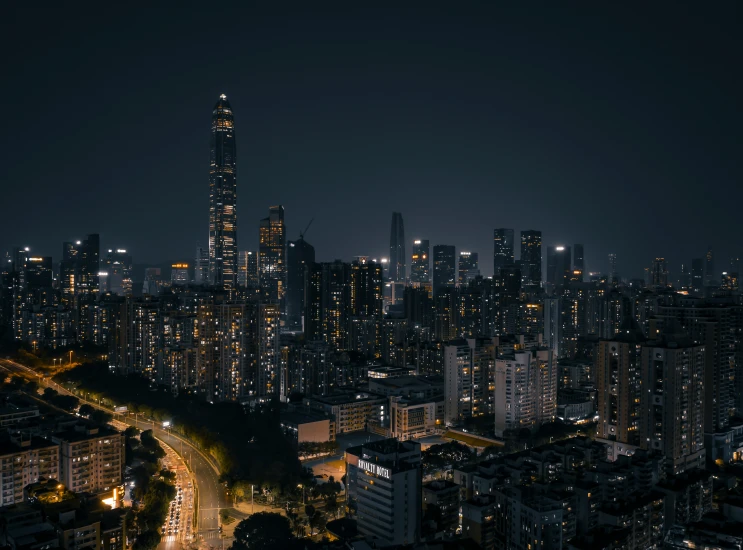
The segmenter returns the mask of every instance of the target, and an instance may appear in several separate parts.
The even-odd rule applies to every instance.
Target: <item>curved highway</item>
[[[40,381],[40,386],[51,387],[60,393],[71,395],[95,407],[110,413],[114,414],[115,419],[143,430],[152,428],[154,436],[170,446],[184,458],[194,476],[198,494],[197,504],[198,508],[197,536],[211,546],[216,546],[219,535],[219,509],[229,506],[224,487],[218,481],[219,470],[213,459],[207,456],[186,440],[159,425],[153,420],[138,420],[136,416],[132,418],[127,415],[115,414],[112,410],[102,406],[95,402],[88,401],[83,397],[73,394],[63,387],[29,367],[7,359],[0,359],[0,363],[10,371],[32,375]],[[207,542],[211,539],[215,541]]]

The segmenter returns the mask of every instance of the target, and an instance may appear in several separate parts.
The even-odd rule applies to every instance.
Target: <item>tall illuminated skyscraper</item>
[[[283,300],[286,288],[287,279],[286,250],[286,233],[284,221],[284,209],[282,205],[270,207],[269,216],[260,221],[259,236],[259,271],[260,285],[266,294],[268,301],[277,303]]]
[[[494,276],[497,276],[499,272],[503,267],[514,264],[514,230],[506,228],[496,228],[494,231]]]
[[[521,231],[521,263],[522,287],[534,289],[541,287],[542,277],[542,235],[541,231],[529,230]]]
[[[433,291],[434,295],[438,294],[441,289],[445,287],[454,287],[456,280],[456,268],[455,247],[451,245],[435,245],[433,248]]]
[[[236,191],[236,151],[234,117],[231,107],[223,93],[213,109],[211,133],[209,235],[209,283],[229,290],[236,287],[238,252],[237,246]]]
[[[459,274],[458,281],[460,285],[464,284],[472,280],[480,274],[479,269],[479,264],[478,253],[474,252],[468,252],[464,251],[460,252],[459,261]]]
[[[390,239],[389,279],[394,282],[404,282],[406,278],[406,264],[405,247],[404,226],[401,213],[397,212],[393,212],[392,219]]]
[[[413,246],[413,251],[411,259],[411,268],[410,281],[413,283],[430,283],[430,256],[429,252],[430,248],[428,240],[415,240]]]

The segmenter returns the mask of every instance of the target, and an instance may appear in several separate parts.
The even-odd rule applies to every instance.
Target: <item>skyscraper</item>
[[[201,285],[208,284],[209,280],[209,250],[197,246],[196,253],[194,259],[194,284]]]
[[[583,244],[575,244],[573,247],[573,270],[579,270],[584,273],[584,249]]]
[[[650,284],[655,287],[667,287],[669,283],[669,276],[666,258],[655,258],[652,264],[650,275]]]
[[[617,256],[614,252],[608,255],[609,265],[609,280],[612,284],[618,282],[617,263]]]
[[[436,296],[443,287],[453,287],[455,284],[456,267],[455,262],[455,247],[450,245],[435,245],[433,248],[433,292]]]
[[[714,257],[712,247],[710,246],[705,256],[705,286],[716,286],[719,284],[719,280],[715,272]]]
[[[259,236],[259,271],[260,285],[266,294],[268,300],[274,302],[280,302],[284,297],[286,285],[286,263],[285,259],[286,247],[286,234],[284,220],[284,209],[282,205],[270,207],[269,216],[260,221]]]
[[[547,267],[546,282],[558,286],[566,285],[571,276],[571,248],[563,246],[548,246],[547,251]]]
[[[305,241],[302,235],[297,241],[288,241],[287,252],[287,280],[286,303],[286,326],[298,330],[302,328],[303,323],[305,294],[305,279],[307,267],[315,262],[315,250],[313,246]]]
[[[703,293],[704,283],[704,258],[697,258],[692,260],[691,267],[691,289],[693,294],[700,297]]]
[[[236,186],[236,151],[234,117],[231,107],[223,93],[213,110],[211,132],[209,238],[209,283],[230,290],[236,286],[238,251],[237,247]]]
[[[514,229],[498,228],[494,230],[494,269],[493,276],[496,277],[500,269],[508,265],[514,264]]]
[[[413,246],[413,251],[412,255],[410,281],[413,283],[430,283],[430,251],[429,240],[415,240]]]
[[[389,279],[394,282],[404,282],[406,278],[406,266],[405,243],[403,219],[401,213],[393,211],[392,218],[390,240],[389,275]]]
[[[521,264],[522,284],[525,290],[533,290],[541,287],[542,275],[542,236],[541,231],[529,230],[521,231],[521,256],[520,260]]]
[[[476,277],[480,274],[479,267],[478,253],[462,251],[459,257],[459,274],[458,281],[460,285],[465,284]]]
[[[102,271],[107,273],[105,289],[102,284],[102,291],[120,295],[127,295],[132,293],[133,282],[132,277],[133,263],[131,254],[127,253],[126,249],[118,248],[120,249],[108,249],[107,255],[102,262]]]
[[[238,278],[237,276],[238,285],[242,287],[258,288],[259,284],[258,277],[258,254],[254,251],[240,251],[238,259]]]

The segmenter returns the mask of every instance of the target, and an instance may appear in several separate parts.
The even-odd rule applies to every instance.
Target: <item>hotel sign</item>
[[[358,462],[358,467],[379,477],[382,477],[387,479],[391,479],[391,472],[389,468],[386,468],[365,460],[360,459]]]

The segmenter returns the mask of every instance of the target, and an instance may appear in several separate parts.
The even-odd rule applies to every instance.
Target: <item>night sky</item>
[[[542,230],[545,245],[584,243],[587,269],[607,271],[606,253],[617,252],[620,275],[637,277],[656,255],[667,257],[674,281],[680,265],[714,247],[718,271],[725,269],[730,255],[743,255],[741,232],[743,99],[741,9],[733,2],[702,12],[668,3],[649,12],[647,3],[632,6],[555,3],[522,11],[472,4],[464,11],[430,7],[419,10],[295,11],[287,6],[273,14],[239,9],[224,1],[200,11],[181,8],[126,11],[7,11],[0,13],[2,58],[0,172],[0,251],[19,244],[59,261],[62,241],[100,232],[102,248],[125,247],[140,265],[192,259],[196,243],[207,244],[210,113],[220,93],[226,93],[236,114],[239,249],[257,249],[258,221],[273,203],[285,205],[289,239],[293,239],[314,218],[306,239],[316,247],[318,260],[349,259],[355,255],[388,256],[391,211],[403,212],[409,252],[414,237],[479,252],[483,274],[492,273],[492,229],[498,227]]]

